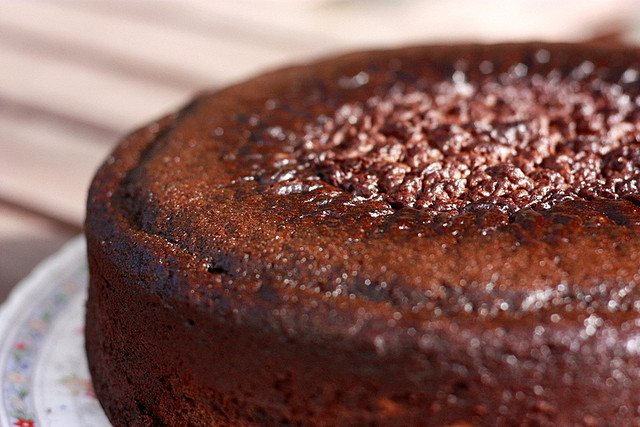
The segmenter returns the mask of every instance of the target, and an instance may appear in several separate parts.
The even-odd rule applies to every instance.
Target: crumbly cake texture
[[[552,206],[559,201],[578,198],[591,199],[598,197],[613,199],[636,195],[638,191],[640,145],[637,140],[638,103],[634,93],[625,93],[619,84],[609,82],[596,72],[593,63],[586,61],[567,77],[557,70],[544,74],[528,75],[528,66],[519,62],[502,74],[467,82],[464,70],[455,71],[450,79],[435,83],[427,81],[398,84],[383,95],[375,95],[366,100],[345,104],[331,117],[321,116],[302,138],[294,133],[288,138],[298,147],[300,164],[310,164],[324,180],[354,194],[369,198],[379,195],[393,207],[414,207],[457,215],[471,204],[493,205],[511,213],[527,207],[538,209]],[[635,73],[626,78],[637,78]]]
[[[640,271],[640,200],[638,196],[640,140],[640,53],[637,49],[551,44],[505,44],[420,47],[357,53],[270,73],[214,93],[204,93],[179,112],[127,136],[102,166],[90,189],[86,226],[90,280],[86,330],[87,353],[97,395],[114,425],[380,425],[483,426],[506,425],[640,425]]]

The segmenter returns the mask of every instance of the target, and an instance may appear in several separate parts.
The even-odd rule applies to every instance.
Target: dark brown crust
[[[304,425],[448,425],[461,422],[477,425],[635,425],[640,403],[638,296],[639,212],[634,196],[626,200],[569,200],[535,210],[526,208],[510,215],[498,208],[478,206],[454,216],[430,217],[413,208],[395,209],[383,200],[363,200],[318,179],[311,170],[297,170],[283,178],[287,155],[270,128],[277,125],[295,133],[317,116],[416,76],[436,81],[448,78],[461,57],[472,71],[485,59],[492,60],[496,74],[524,62],[532,74],[556,68],[567,75],[587,58],[614,83],[629,68],[640,68],[640,54],[636,49],[557,45],[522,44],[490,46],[440,46],[360,53],[272,73],[197,99],[180,112],[129,136],[101,168],[90,190],[86,228],[91,278],[87,315],[87,349],[96,392],[115,425],[299,424]],[[364,69],[371,77],[366,85],[347,89],[338,83],[341,77],[355,76]],[[535,55],[542,49],[551,53],[548,62],[535,65]]]

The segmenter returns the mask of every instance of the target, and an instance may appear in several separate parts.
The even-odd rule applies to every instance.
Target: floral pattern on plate
[[[38,267],[31,275],[17,286],[10,297],[0,309],[0,375],[2,386],[0,390],[0,426],[14,427],[67,426],[105,427],[110,425],[95,397],[91,383],[84,351],[83,329],[84,325],[84,305],[86,297],[87,271],[83,238],[76,238],[58,253]]]

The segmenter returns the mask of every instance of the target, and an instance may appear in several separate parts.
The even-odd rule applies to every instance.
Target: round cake
[[[550,43],[416,47],[355,53],[273,72],[216,92],[202,94],[183,109],[126,137],[99,171],[90,189],[86,227],[90,280],[86,325],[87,354],[97,395],[114,425],[495,426],[640,426],[640,50]]]

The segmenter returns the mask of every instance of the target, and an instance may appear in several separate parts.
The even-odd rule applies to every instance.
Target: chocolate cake
[[[546,44],[502,44],[417,47],[356,53],[267,74],[219,91],[202,94],[183,109],[126,137],[98,172],[90,190],[86,226],[90,280],[86,330],[87,353],[97,395],[114,425],[523,426],[640,426],[640,73],[640,51],[634,48]]]

